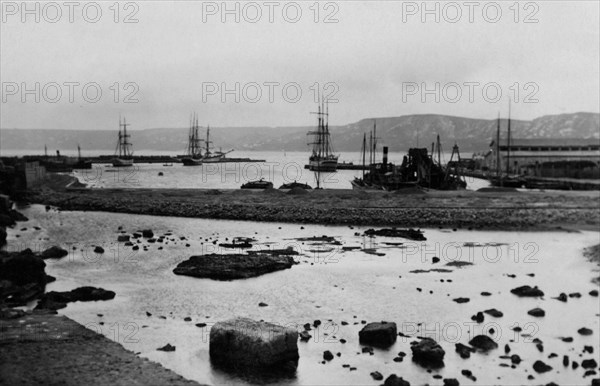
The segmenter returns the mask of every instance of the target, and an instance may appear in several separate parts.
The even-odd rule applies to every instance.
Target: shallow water
[[[426,229],[424,243],[392,238],[354,236],[367,228],[299,225],[158,217],[89,212],[48,212],[38,205],[22,210],[31,220],[9,231],[9,249],[31,248],[41,250],[51,245],[69,246],[70,255],[57,261],[47,260],[47,272],[58,279],[47,290],[69,290],[86,284],[116,291],[115,299],[103,302],[73,303],[60,312],[122,344],[126,348],[160,363],[187,378],[210,384],[238,384],[246,381],[211,368],[208,352],[208,333],[211,323],[239,316],[298,326],[317,319],[324,322],[307,343],[299,342],[300,361],[294,378],[271,380],[273,384],[315,385],[380,384],[368,375],[377,370],[385,376],[395,373],[414,384],[442,385],[442,380],[432,378],[435,374],[459,380],[461,384],[543,384],[553,381],[559,384],[590,384],[590,378],[582,379],[584,369],[563,368],[562,355],[578,361],[588,358],[600,359],[598,343],[600,304],[587,292],[598,287],[591,283],[595,266],[582,258],[582,249],[598,242],[599,232],[564,233],[459,231]],[[193,254],[224,252],[211,243],[217,238],[221,242],[236,236],[255,237],[259,242],[258,248],[279,248],[291,246],[303,253],[293,268],[252,279],[224,282],[173,275],[172,268]],[[430,373],[410,361],[410,343],[415,338],[401,338],[387,350],[374,349],[375,355],[363,354],[357,338],[363,320],[369,322],[385,320],[397,322],[399,331],[411,336],[420,335],[435,338],[446,351],[445,367]],[[157,236],[172,231],[168,245],[146,243],[149,251],[132,251],[116,242],[119,225],[128,232],[151,227]],[[467,344],[471,337],[491,330],[500,347],[487,354],[473,353],[470,359],[463,360],[453,351],[456,342]],[[309,252],[320,247],[293,238],[325,235],[334,236],[346,246],[373,248],[386,255],[378,256],[359,251],[344,252],[337,246],[325,245],[320,248],[335,249],[322,255]],[[510,289],[526,284],[539,286],[547,295],[542,299],[519,298],[509,293]],[[515,369],[499,366],[510,361],[502,358],[505,343],[524,360]],[[483,324],[474,324],[470,319],[475,312],[495,308],[505,313],[500,319],[486,315]],[[538,358],[555,369],[545,374],[536,374],[531,367]],[[582,298],[569,298],[567,303],[551,299],[561,293],[581,292]],[[544,318],[531,317],[526,312],[537,306],[547,311]],[[444,266],[452,260],[469,261],[474,265],[461,268]],[[321,363],[324,350],[342,354],[326,364]],[[478,380],[473,383],[459,373],[463,369],[470,369]],[[585,326],[595,331],[592,336],[580,336],[576,330]],[[533,337],[544,341],[544,352],[540,353],[532,342]],[[168,343],[177,346],[176,352],[155,351]],[[449,269],[453,272],[410,273],[433,268]],[[102,245],[106,251],[104,255],[94,255],[92,245]],[[392,361],[401,350],[408,354],[401,363]],[[594,354],[581,354],[584,345],[594,346]],[[470,303],[458,304],[451,299],[468,296]],[[522,326],[525,337],[511,330],[514,326]],[[573,343],[564,343],[559,338],[565,336],[574,337]],[[343,368],[342,364],[354,365],[356,372]],[[438,264],[431,264],[434,256],[442,258]],[[207,328],[197,328],[195,323],[207,323]],[[480,296],[481,291],[493,293],[490,297]],[[548,360],[549,353],[555,353],[559,356]],[[259,302],[266,302],[269,307],[258,307]],[[401,246],[383,244],[403,242]]]
[[[316,188],[316,174],[304,168],[309,154],[305,152],[235,152],[230,157],[247,157],[252,159],[267,160],[264,162],[205,164],[195,167],[188,167],[176,163],[171,166],[165,166],[161,163],[153,164],[136,164],[130,168],[115,168],[108,164],[94,164],[91,170],[74,170],[74,175],[82,182],[93,188],[185,188],[236,189],[246,182],[262,179],[273,182],[275,189],[285,183],[302,182]],[[321,187],[332,189],[351,189],[350,181],[357,177],[362,177],[362,170],[339,170],[335,173],[321,173],[320,178]],[[475,190],[489,185],[488,181],[467,177],[466,180],[468,189]],[[360,153],[347,152],[341,154],[340,161],[351,162],[358,164],[362,163]],[[404,154],[398,153],[390,153],[390,162],[400,164]],[[444,159],[449,160],[450,156],[446,155]]]

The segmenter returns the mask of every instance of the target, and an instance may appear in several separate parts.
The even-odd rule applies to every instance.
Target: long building
[[[600,178],[600,139],[595,138],[587,139],[543,139],[539,138],[529,139],[511,138],[510,147],[506,138],[501,138],[499,147],[493,141],[490,150],[484,157],[484,164],[489,171],[497,170],[497,150],[499,154],[500,170],[504,173],[516,174],[543,177],[596,178]]]

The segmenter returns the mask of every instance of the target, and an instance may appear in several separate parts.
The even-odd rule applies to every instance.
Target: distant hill
[[[377,127],[377,135],[379,143],[389,146],[391,151],[404,151],[417,146],[429,148],[439,133],[444,148],[448,152],[454,143],[458,144],[462,152],[484,151],[496,134],[497,121],[440,115],[408,115],[397,117],[364,119],[358,122],[342,126],[330,127],[334,145],[336,151],[360,151],[364,133],[372,129],[375,120]],[[112,151],[116,146],[117,130],[95,131],[72,130],[22,129],[1,129],[0,134],[0,145],[2,149],[43,149],[46,144],[49,149],[76,149],[78,143],[83,149]],[[307,150],[307,133],[312,127],[211,127],[211,138],[216,146],[224,149],[249,150],[274,150],[303,151]],[[600,138],[600,113],[579,113],[543,116],[530,121],[512,120],[511,125],[513,138]],[[188,128],[156,128],[131,131],[134,149],[173,151],[185,151]],[[508,120],[503,119],[501,123],[501,132],[504,137]]]

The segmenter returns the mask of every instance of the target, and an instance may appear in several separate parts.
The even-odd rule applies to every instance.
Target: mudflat
[[[600,191],[531,191],[499,190],[491,189],[487,191],[370,192],[347,190],[336,190],[290,191],[271,189],[254,191],[240,190],[170,189],[65,189],[63,184],[55,183],[28,195],[28,201],[54,206],[64,210],[105,211],[111,212],[167,216],[319,224],[462,228],[497,230],[545,230],[561,228],[588,229],[594,230],[600,228]]]

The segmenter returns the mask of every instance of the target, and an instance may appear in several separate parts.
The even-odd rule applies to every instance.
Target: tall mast
[[[506,171],[508,177],[510,170],[510,155],[511,135],[511,102],[509,98],[509,103],[508,124],[508,130],[507,147],[507,156]]]
[[[209,138],[210,136],[210,127],[211,126],[207,125],[207,129],[206,144],[205,156],[209,156],[210,154],[210,143],[211,143]]]
[[[365,173],[365,167],[366,149],[366,134],[365,132],[363,137],[362,152],[362,167],[363,165],[362,171],[363,181],[364,183]]]
[[[374,120],[373,140],[373,163],[377,162],[376,161],[376,149],[377,145],[376,126],[376,120]]]
[[[496,142],[496,177],[499,177],[501,168],[500,163],[500,113],[498,113],[497,125]]]
[[[440,137],[438,133],[437,138],[437,147],[438,159],[438,163],[441,167],[441,148]]]

